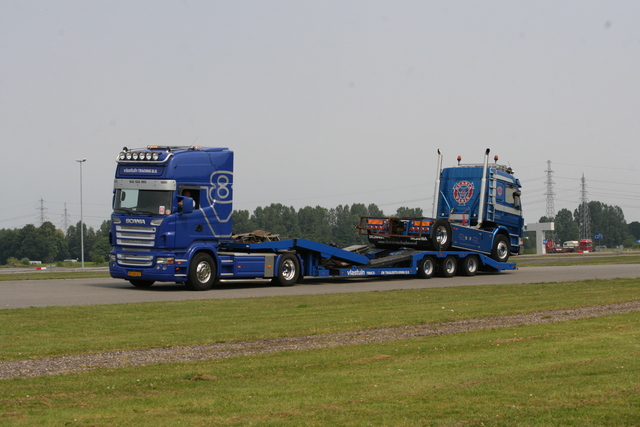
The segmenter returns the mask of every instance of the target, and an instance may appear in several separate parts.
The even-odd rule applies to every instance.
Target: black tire
[[[432,226],[431,230],[431,234],[430,238],[432,247],[438,251],[446,251],[450,248],[452,239],[452,232],[450,223],[444,219],[437,219]]]
[[[423,279],[428,279],[434,276],[436,269],[436,263],[434,258],[430,256],[426,256],[417,264],[417,276]]]
[[[294,286],[300,277],[300,265],[297,256],[294,254],[286,254],[281,257],[276,270],[275,275],[272,281],[281,286]]]
[[[202,291],[211,289],[217,280],[217,269],[216,264],[212,257],[208,254],[203,252],[199,252],[193,257],[190,264],[188,278],[185,284],[189,290],[198,291]]]
[[[457,272],[458,262],[457,257],[450,255],[442,259],[440,263],[440,273],[442,277],[449,278],[455,276]]]
[[[508,238],[502,234],[498,234],[495,238],[491,254],[491,258],[499,262],[507,262],[509,258],[510,254],[510,243]]]
[[[475,255],[468,255],[465,257],[460,259],[459,264],[460,274],[466,276],[474,276],[478,271],[480,266],[478,257]]]
[[[148,288],[152,286],[155,282],[154,281],[144,280],[138,280],[132,279],[128,281],[134,286],[138,288]]]

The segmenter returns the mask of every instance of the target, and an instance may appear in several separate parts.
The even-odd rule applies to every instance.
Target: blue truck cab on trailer
[[[458,167],[442,168],[442,153],[438,151],[438,172],[435,185],[433,215],[429,218],[362,217],[358,228],[361,234],[366,234],[370,243],[382,248],[408,247],[446,251],[451,249],[472,251],[485,254],[500,262],[506,262],[511,254],[520,254],[522,245],[524,222],[521,203],[521,184],[513,175],[513,170],[509,167],[497,164],[498,156],[494,156],[495,164],[489,164],[490,149],[486,149],[483,164],[459,164],[462,158],[458,157]]]
[[[170,146],[149,146],[145,148],[131,150],[124,148],[117,158],[110,237],[112,248],[109,265],[111,277],[127,280],[136,287],[148,287],[157,282],[184,283],[190,290],[208,290],[220,279],[270,279],[281,286],[292,286],[302,277],[355,277],[407,275],[429,278],[438,273],[448,278],[456,274],[471,275],[483,270],[493,272],[517,268],[507,261],[509,253],[518,253],[523,223],[519,201],[519,184],[507,168],[487,165],[488,149],[483,167],[458,167],[463,173],[441,168],[443,155],[439,155],[439,172],[433,218],[362,218],[357,228],[368,236],[373,246],[359,245],[344,249],[304,239],[247,242],[232,239],[233,153],[226,148]]]

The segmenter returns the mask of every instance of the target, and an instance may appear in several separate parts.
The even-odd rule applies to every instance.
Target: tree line
[[[261,230],[279,235],[283,238],[302,238],[332,244],[341,247],[367,243],[366,236],[360,235],[356,229],[362,216],[423,217],[422,208],[401,207],[392,215],[387,215],[375,204],[340,205],[334,208],[314,207],[308,206],[297,210],[293,207],[275,203],[268,206],[256,208],[251,214],[248,210],[233,210],[233,231],[235,235]],[[0,229],[0,265],[5,265],[10,258],[21,260],[36,260],[49,263],[70,259],[81,259],[80,222],[64,231],[56,228],[51,222],[45,222],[39,227],[29,224],[20,229]],[[621,208],[594,201],[588,203],[592,234],[602,234],[604,239],[593,244],[612,247],[623,245],[627,247],[633,246],[640,237],[640,223],[635,221],[627,225]],[[110,220],[105,220],[97,230],[84,225],[84,260],[99,263],[106,263],[111,247],[109,243]],[[558,243],[570,240],[579,240],[581,220],[584,216],[580,205],[573,213],[567,209],[560,210],[554,218],[541,217],[540,222],[555,221],[555,237]],[[536,245],[532,238],[525,241],[527,247]]]
[[[367,206],[363,204],[343,205],[330,209],[318,206],[314,207],[307,206],[298,210],[279,204],[272,204],[265,207],[257,207],[251,215],[247,210],[233,211],[233,233],[239,234],[262,230],[279,235],[283,238],[305,238],[310,240],[334,244],[341,247],[366,243],[366,236],[359,236],[355,227],[359,222],[361,216],[385,216],[382,210],[373,203]],[[9,259],[21,261],[39,261],[50,263],[71,259],[81,260],[80,222],[75,226],[70,226],[66,232],[55,227],[51,222],[45,222],[39,227],[29,224],[20,229],[0,229],[0,265],[6,265]],[[99,263],[107,262],[111,247],[109,243],[110,221],[106,219],[97,230],[84,225],[84,260]],[[422,209],[402,207],[397,210],[395,216],[406,217],[422,217]]]
[[[55,227],[52,223],[48,221],[37,227],[31,223],[20,229],[0,229],[0,265],[6,265],[9,259],[21,261],[40,261],[44,263],[58,262],[67,259],[81,259],[80,221],[76,226],[70,226],[66,232]],[[97,230],[83,224],[84,232],[84,260],[100,264],[107,261],[110,250],[109,238],[110,220],[105,220]]]
[[[380,208],[373,203],[367,206],[363,204],[343,205],[329,209],[320,206],[312,207],[308,206],[297,210],[293,207],[288,207],[277,203],[264,207],[257,207],[251,215],[247,210],[233,211],[233,226],[234,234],[241,234],[259,230],[267,231],[281,236],[281,238],[303,238],[315,241],[332,244],[341,247],[367,243],[366,236],[361,236],[355,228],[359,224],[361,216],[386,216]],[[422,217],[423,213],[421,208],[400,207],[393,216],[402,217]]]
[[[553,219],[545,216],[540,218],[540,222],[555,222],[555,229],[554,234],[558,244],[566,241],[579,240],[581,227],[587,225],[591,232],[589,238],[593,240],[596,234],[602,235],[602,240],[594,241],[594,246],[619,247],[617,246],[632,247],[640,237],[640,222],[636,221],[627,224],[622,209],[617,206],[612,206],[596,201],[592,201],[580,206],[572,212],[567,209],[560,210]],[[591,224],[582,224],[584,218],[589,218]]]

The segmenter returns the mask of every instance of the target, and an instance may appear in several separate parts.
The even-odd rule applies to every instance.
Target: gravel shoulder
[[[0,362],[0,379],[23,378],[73,373],[100,368],[118,368],[130,366],[142,366],[154,364],[196,361],[288,351],[336,347],[342,346],[458,333],[486,329],[550,323],[634,312],[640,310],[640,301],[629,302],[561,310],[547,311],[516,315],[481,318],[434,324],[373,329],[351,332],[270,339],[253,341],[159,348],[146,350],[114,351],[88,355],[68,356]]]

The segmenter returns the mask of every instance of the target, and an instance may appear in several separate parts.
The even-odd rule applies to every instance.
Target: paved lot
[[[236,282],[225,282],[215,289],[203,292],[187,291],[182,285],[158,283],[147,289],[137,289],[124,280],[106,279],[38,280],[0,282],[0,309],[10,309],[32,307],[106,304],[231,298],[244,298],[289,295],[303,295],[394,290],[476,285],[558,282],[591,279],[630,278],[640,278],[640,264],[622,264],[557,267],[531,267],[494,274],[479,274],[473,277],[435,278],[424,280],[412,278],[376,279],[309,279],[293,287],[280,287],[264,281]]]

